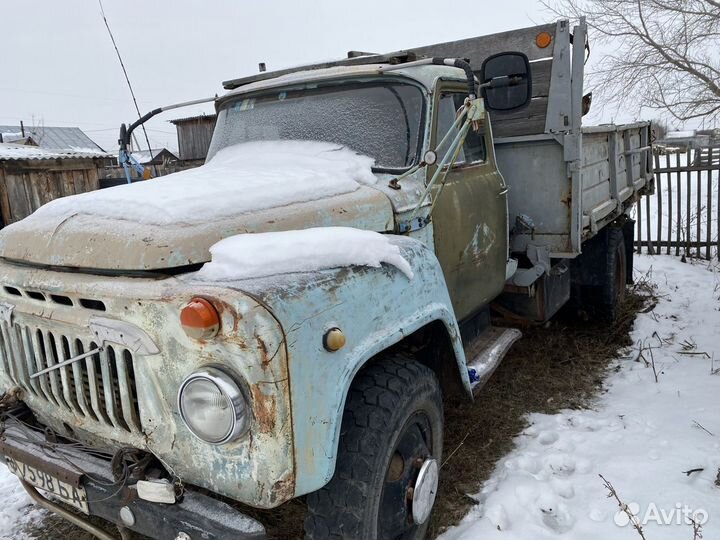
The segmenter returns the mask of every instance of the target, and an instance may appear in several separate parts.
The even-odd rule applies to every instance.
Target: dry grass
[[[483,482],[490,476],[498,460],[512,448],[514,438],[527,426],[526,415],[531,412],[553,413],[566,408],[585,408],[602,390],[603,381],[608,370],[623,348],[633,344],[629,336],[637,311],[647,311],[648,297],[652,292],[649,285],[643,280],[629,292],[619,320],[611,325],[578,321],[574,314],[562,314],[547,326],[526,328],[523,338],[515,345],[473,404],[451,404],[446,407],[445,457],[436,507],[428,538],[434,538],[446,528],[458,522],[476,502],[469,496],[479,491]],[[265,523],[270,538],[281,540],[296,540],[302,537],[302,524],[305,508],[303,498],[271,511],[247,511]],[[59,538],[91,539],[57,516],[49,516],[24,531],[32,537],[44,540]]]

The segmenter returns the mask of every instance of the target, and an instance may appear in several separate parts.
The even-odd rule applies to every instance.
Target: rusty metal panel
[[[287,337],[289,377],[293,404],[292,424],[295,435],[294,456],[297,468],[296,495],[317,491],[331,478],[334,469],[345,397],[355,375],[367,361],[418,329],[434,321],[440,321],[446,328],[455,352],[455,367],[468,392],[470,388],[462,344],[441,267],[433,252],[421,241],[393,235],[391,240],[399,246],[415,274],[411,280],[394,267],[385,266],[381,268],[349,267],[302,274],[279,275],[270,278],[250,280],[236,284],[266,304],[283,326]],[[331,327],[338,327],[346,334],[346,346],[336,352],[328,352],[322,345],[323,334]],[[358,317],[358,305],[363,307],[362,317]]]
[[[20,267],[0,262],[0,302],[13,306],[9,328],[19,328],[16,353],[13,349],[13,333],[0,340],[0,393],[18,385],[25,390],[25,401],[42,423],[61,434],[67,434],[91,446],[115,449],[128,446],[151,451],[184,481],[257,507],[275,507],[295,494],[295,464],[289,378],[285,336],[276,319],[257,301],[235,289],[169,278],[164,280],[86,275]],[[219,447],[204,443],[191,434],[180,419],[177,410],[177,392],[184,378],[204,365],[219,363],[233,371],[244,384],[252,414],[250,432],[236,441]],[[107,343],[104,351],[40,376],[35,388],[27,376],[57,362],[63,354],[72,356],[92,350],[97,344],[89,323],[99,313],[80,304],[80,298],[93,298],[104,303],[103,317],[116,319],[145,331],[161,351],[155,354],[133,356],[123,347]],[[209,343],[191,340],[179,325],[179,311],[196,295],[214,298],[222,319],[221,334]],[[73,305],[55,303],[51,295],[67,297]],[[45,299],[28,297],[27,291],[42,291]],[[5,286],[15,288],[20,294],[9,294]],[[58,370],[67,370],[65,379]]]
[[[523,253],[530,242],[549,246],[552,253],[561,253],[570,251],[570,215],[572,200],[571,183],[563,156],[563,146],[550,136],[546,138],[531,140],[499,143],[495,148],[498,167],[508,186],[509,209],[508,218],[511,231],[511,251]],[[519,226],[517,221],[526,215],[534,223],[534,228],[530,229]]]
[[[503,179],[490,157],[486,162],[452,168],[444,185],[435,192],[436,201],[433,216],[435,252],[441,264],[456,316],[460,321],[474,313],[488,303],[502,291],[506,277],[506,266],[508,255],[507,216],[507,193]]]

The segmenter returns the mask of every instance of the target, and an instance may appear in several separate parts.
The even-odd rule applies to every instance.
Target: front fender
[[[310,273],[279,276],[253,282],[250,288],[243,284],[244,289],[258,298],[280,322],[286,334],[294,435],[295,434],[296,496],[318,490],[330,480],[334,471],[345,399],[353,379],[362,366],[373,357],[413,332],[434,321],[441,321],[446,328],[452,344],[461,379],[469,393],[470,387],[460,335],[442,271],[434,253],[419,241],[404,237],[394,237],[392,241],[398,245],[413,269],[414,276],[411,280],[393,266],[384,265],[380,268],[349,267]],[[333,327],[341,328],[347,338],[346,346],[336,352],[328,352],[323,346],[323,335]]]

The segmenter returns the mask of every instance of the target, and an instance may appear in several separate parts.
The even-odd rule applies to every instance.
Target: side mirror
[[[486,108],[490,110],[506,111],[521,107],[529,103],[532,93],[532,80],[529,60],[525,54],[518,52],[509,52],[493,55],[484,61],[481,68],[481,86]]]

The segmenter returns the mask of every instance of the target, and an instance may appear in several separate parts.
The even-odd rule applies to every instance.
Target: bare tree
[[[590,81],[606,103],[620,104],[631,100],[640,105],[669,113],[680,122],[702,117],[712,122],[720,118],[720,0],[549,0],[542,2],[557,15],[570,18],[586,17],[593,39],[608,51],[590,77]]]
[[[652,119],[652,125],[653,135],[655,139],[663,139],[667,136],[668,128],[667,122],[663,119]]]

